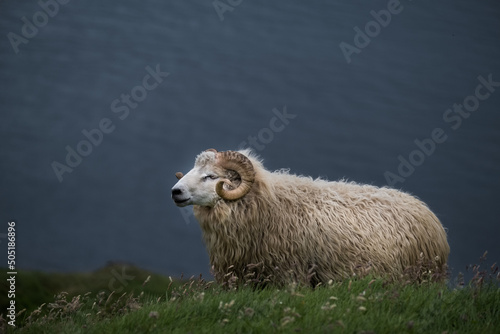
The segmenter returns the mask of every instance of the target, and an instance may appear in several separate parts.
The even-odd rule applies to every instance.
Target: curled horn
[[[227,180],[221,180],[216,185],[216,192],[223,200],[236,200],[246,195],[250,190],[255,180],[255,170],[250,160],[244,155],[238,152],[233,151],[217,152],[217,164],[222,168],[235,171],[241,176],[241,184],[236,188],[231,190],[227,190],[223,188],[224,183],[231,183]]]

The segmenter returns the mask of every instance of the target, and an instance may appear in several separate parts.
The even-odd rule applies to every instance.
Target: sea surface
[[[167,275],[209,275],[210,266],[199,227],[190,210],[176,208],[169,195],[177,171],[188,172],[197,154],[208,147],[224,150],[252,147],[268,169],[290,168],[290,172],[333,180],[343,179],[380,186],[390,186],[409,192],[426,202],[446,227],[451,248],[450,264],[454,272],[464,271],[467,264],[476,262],[487,249],[491,262],[500,261],[500,7],[499,1],[311,1],[128,1],[6,1],[0,1],[0,246],[6,254],[7,221],[15,220],[17,228],[17,268],[51,271],[89,271],[103,266],[109,261],[129,263]]]

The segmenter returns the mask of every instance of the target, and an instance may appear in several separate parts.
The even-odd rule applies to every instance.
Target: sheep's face
[[[255,178],[255,172],[252,164],[248,157],[239,152],[232,151],[218,152],[213,148],[203,152],[197,156],[194,168],[183,176],[181,172],[176,174],[179,180],[172,189],[172,198],[177,206],[197,205],[201,206],[212,207],[221,199],[228,201],[234,201],[239,199],[246,195],[250,190]]]
[[[223,175],[224,171],[222,169],[215,165],[215,153],[211,152],[204,152],[197,157],[194,168],[185,175],[176,183],[172,189],[172,198],[177,206],[182,207],[189,205],[196,205],[213,207],[219,198],[215,190],[216,184]]]

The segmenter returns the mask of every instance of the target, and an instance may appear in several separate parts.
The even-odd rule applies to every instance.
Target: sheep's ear
[[[179,172],[175,173],[176,178],[179,180],[184,176],[182,172]]]

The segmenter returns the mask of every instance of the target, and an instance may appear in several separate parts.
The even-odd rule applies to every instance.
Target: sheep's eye
[[[217,179],[217,176],[212,174],[208,174],[210,175],[205,175],[203,178],[204,181],[210,179],[212,180]]]

